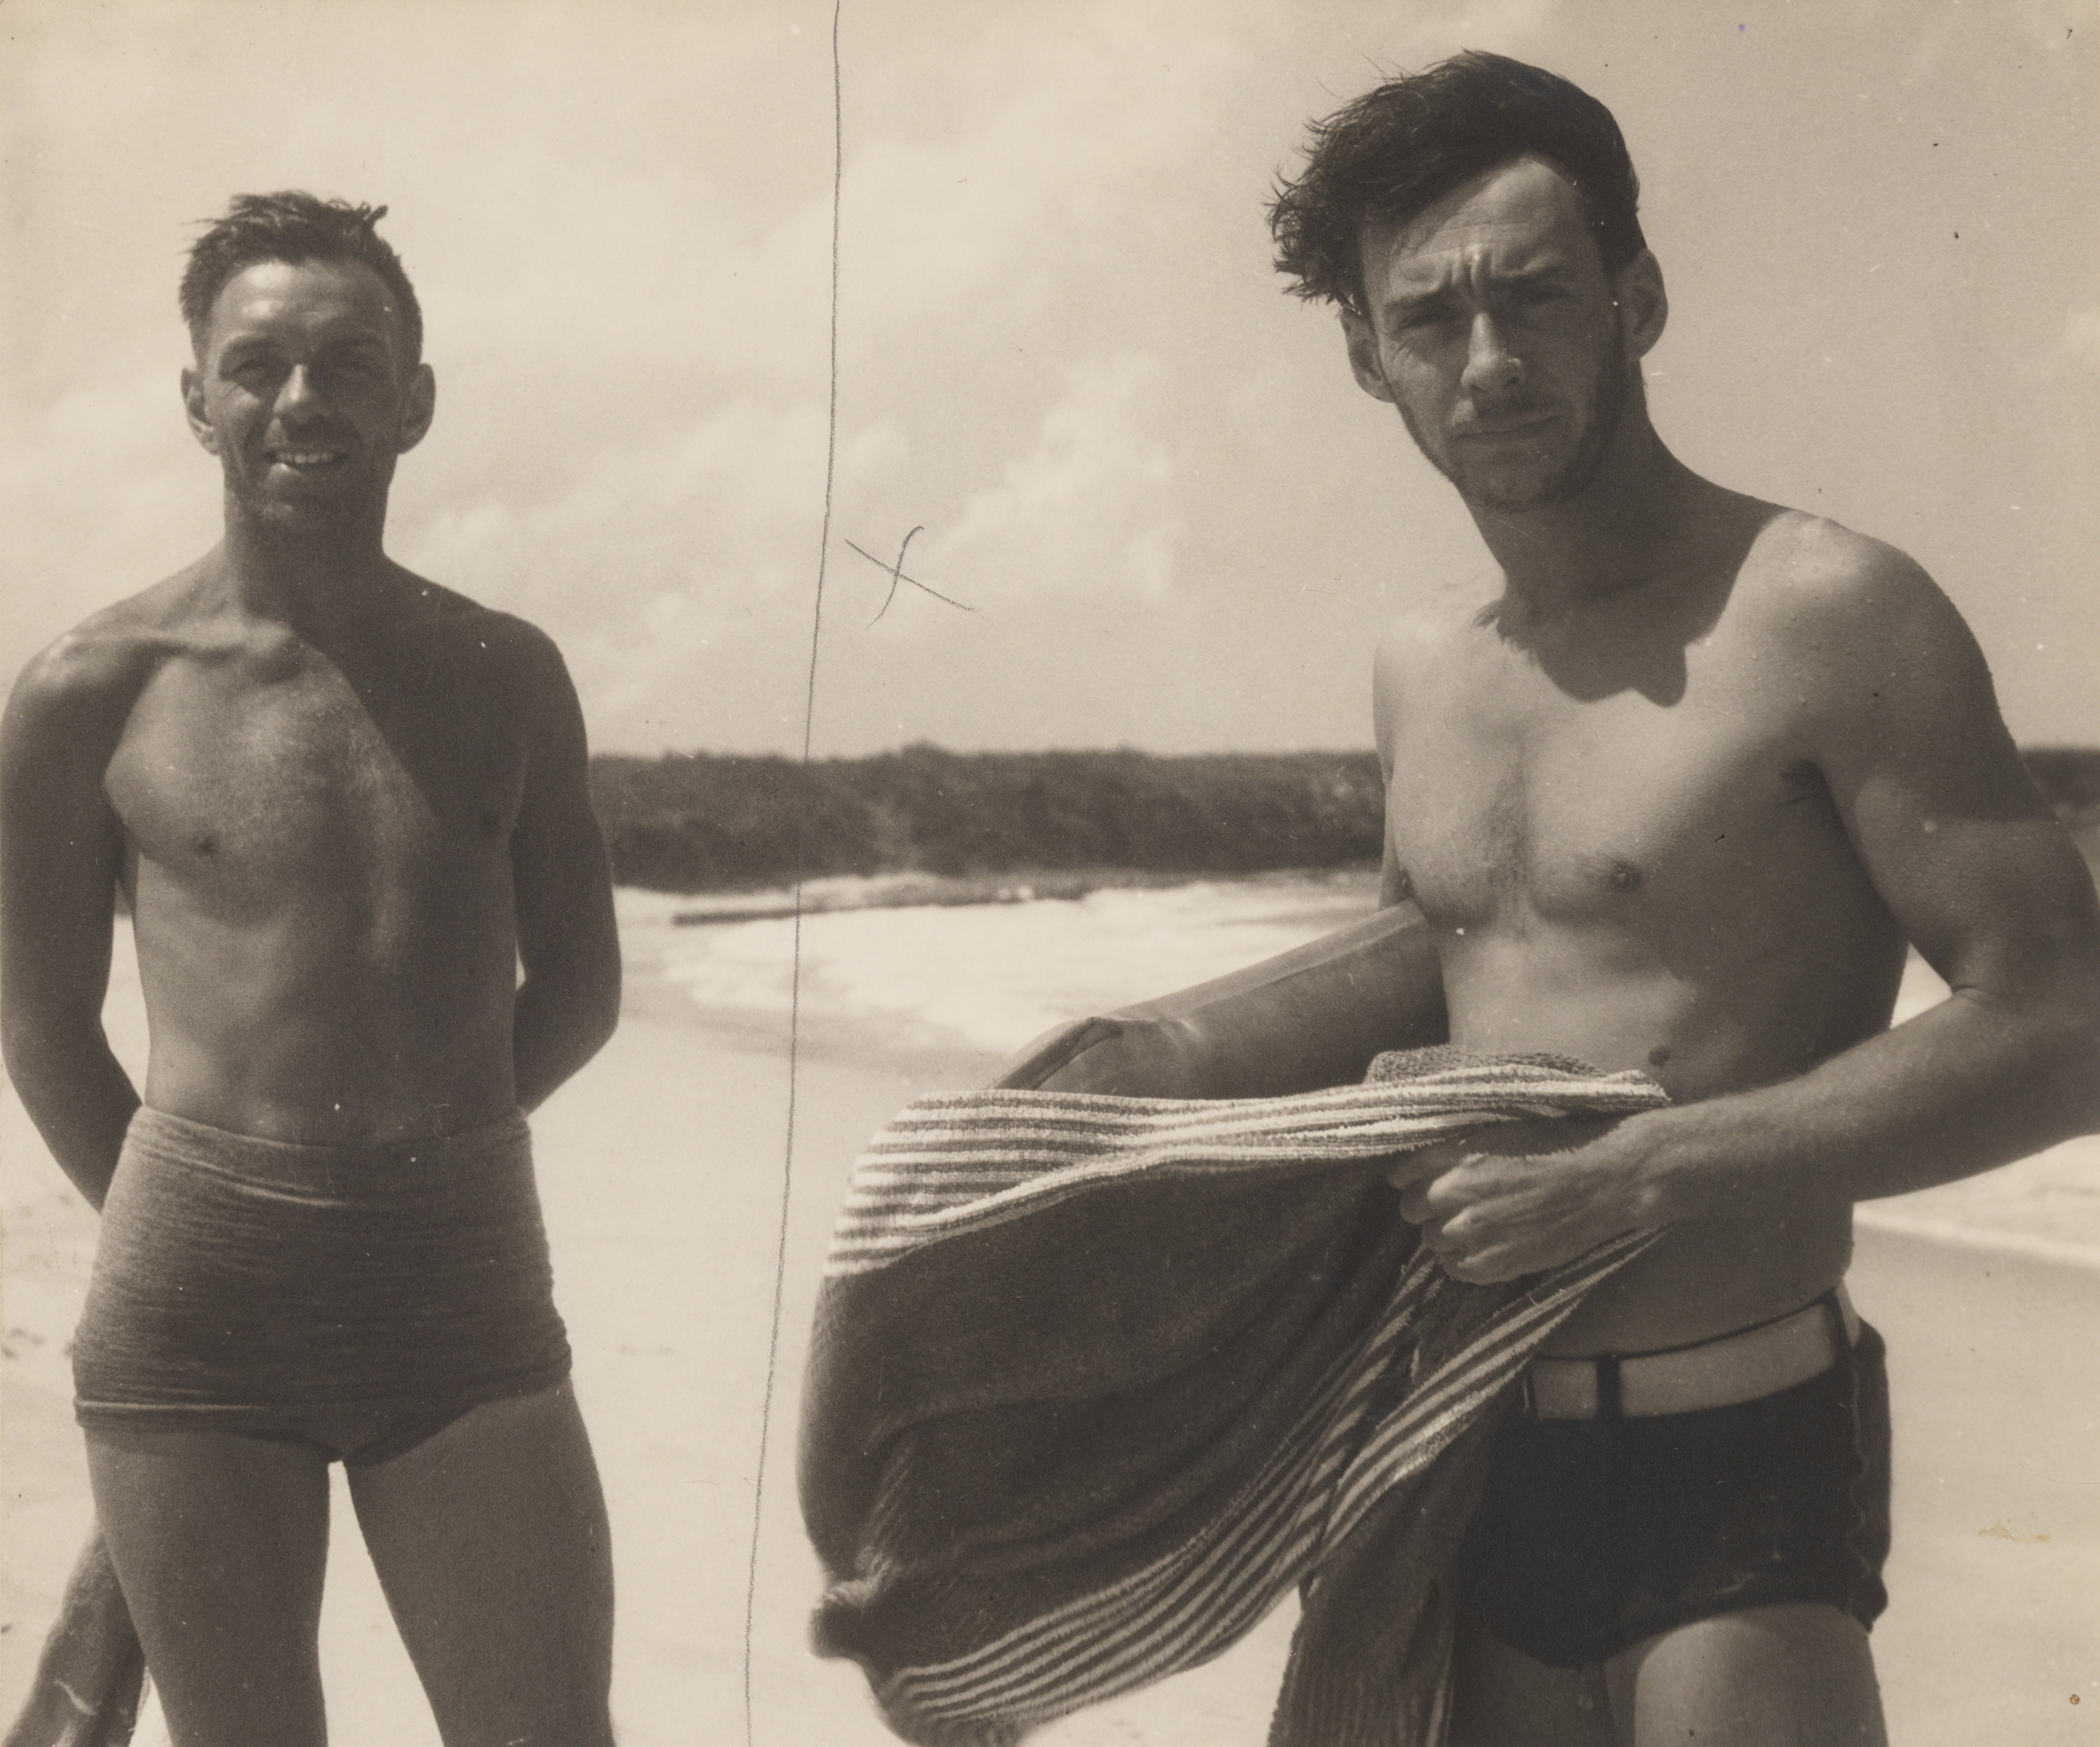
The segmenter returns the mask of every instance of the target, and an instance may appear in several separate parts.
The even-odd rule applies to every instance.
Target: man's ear
[[[1630,362],[1643,359],[1660,339],[1666,325],[1669,310],[1667,295],[1660,265],[1652,253],[1644,248],[1614,276],[1614,292]]]
[[[195,368],[183,368],[180,378],[182,397],[188,424],[200,445],[209,452],[217,456],[220,452],[219,439],[206,409],[201,373]]]
[[[1382,368],[1376,336],[1367,318],[1345,307],[1339,312],[1348,356],[1354,377],[1363,390],[1374,398],[1391,404],[1395,398]]]
[[[420,443],[429,430],[435,415],[435,374],[428,363],[417,365],[404,398],[398,452],[405,452]]]

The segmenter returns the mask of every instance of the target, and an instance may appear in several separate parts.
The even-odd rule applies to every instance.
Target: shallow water
[[[803,916],[799,988],[794,961],[795,921],[783,918],[682,929],[670,919],[695,901],[629,890],[619,894],[622,932],[637,999],[653,985],[680,994],[696,1022],[717,1030],[784,1037],[792,1000],[804,1031],[882,1039],[893,1050],[964,1049],[1003,1056],[1054,1025],[1202,982],[1288,949],[1366,914],[1376,900],[1373,876],[1274,876],[1148,889],[1098,890],[1078,901],[1038,901],[964,907],[842,910]],[[2100,1137],[2087,1137],[1961,1183],[1863,1206],[1860,1222],[1955,1242],[1980,1242],[2100,1266]],[[1945,985],[1913,955],[1896,1008],[1899,1022],[1943,997]]]

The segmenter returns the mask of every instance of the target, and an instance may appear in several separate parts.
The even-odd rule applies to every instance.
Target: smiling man
[[[1493,561],[1483,585],[1449,611],[1407,616],[1377,655],[1374,712],[1388,784],[1384,900],[1420,915],[1413,1011],[1471,1051],[1553,1053],[1654,1074],[1674,1102],[1592,1132],[1577,1146],[1524,1127],[1396,1170],[1407,1213],[1458,1278],[1501,1281],[1553,1267],[1627,1229],[1663,1228],[1660,1241],[1595,1294],[1552,1338],[1506,1425],[1461,1563],[1455,1740],[1467,1744],[1878,1742],[1883,1728],[1868,1643],[1889,1528],[1881,1346],[1845,1297],[1852,1203],[1971,1174],[2100,1124],[2100,927],[2088,871],[2022,768],[1974,642],[1944,596],[1903,554],[1828,522],[1739,495],[1694,475],[1668,452],[1648,419],[1640,363],[1665,332],[1665,283],[1635,217],[1635,175],[1611,115],[1566,81],[1502,57],[1470,54],[1381,86],[1314,128],[1308,162],[1272,210],[1280,262],[1301,295],[1338,304],[1352,370],[1462,496]],[[1952,985],[1939,1006],[1889,1029],[1908,942]]]
[[[430,426],[435,390],[414,294],[371,209],[287,193],[240,197],[194,245],[181,293],[195,355],[181,382],[191,428],[223,472],[224,540],[186,570],[89,620],[31,664],[7,707],[4,752],[5,1043],[8,1071],[56,1158],[104,1220],[73,1365],[97,1515],[178,1747],[297,1747],[325,1739],[315,1652],[332,1461],[345,1462],[362,1533],[448,1744],[607,1743],[612,1586],[602,1498],[569,1377],[523,1116],[596,1052],[615,1023],[620,972],[604,849],[586,801],[584,725],[559,655],[536,629],[415,576],[387,558],[382,541],[394,466]],[[118,893],[131,909],[152,1036],[142,1104],[99,1027]]]

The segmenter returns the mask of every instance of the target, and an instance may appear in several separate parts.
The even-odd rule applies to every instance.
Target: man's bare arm
[[[61,1167],[98,1211],[105,1198],[139,1095],[109,1048],[100,1020],[112,955],[113,907],[122,854],[121,832],[103,790],[104,774],[142,679],[140,651],[128,644],[74,635],[38,657],[19,680],[0,726],[0,1037],[9,1074],[27,1110]]]
[[[535,732],[519,813],[511,841],[518,948],[523,974],[513,1009],[513,1054],[518,1103],[533,1110],[596,1053],[616,1028],[620,999],[621,965],[606,850],[587,793],[588,755],[584,724],[572,685],[553,644],[531,631],[524,658],[529,674],[523,704]]]
[[[1811,655],[1805,682],[1816,701],[1816,760],[1853,843],[1896,922],[1952,988],[1948,999],[1912,1020],[1777,1084],[1632,1117],[1539,1170],[1520,1132],[1491,1137],[1477,1155],[1410,1192],[1410,1216],[1436,1220],[1466,1260],[1453,1269],[1467,1279],[1498,1279],[1558,1264],[1618,1231],[1688,1220],[1780,1216],[1922,1188],[1974,1174],[2100,1126],[2100,911],[2084,862],[2036,791],[1999,717],[1983,657],[1950,604],[1909,561],[1882,550],[1864,574],[1804,611],[1798,634]]]
[[[1819,1192],[1855,1201],[1916,1189],[1975,1173],[2100,1126],[2100,911],[2087,867],[2035,787],[2000,717],[1983,656],[1951,604],[1909,561],[1882,549],[1809,633],[1821,648],[1816,761],[1858,854],[1902,931],[1951,987],[1945,1002],[1783,1084],[1673,1113],[1678,1148],[1709,1150],[1706,1167],[1677,1165],[1678,1205],[1775,1211]]]

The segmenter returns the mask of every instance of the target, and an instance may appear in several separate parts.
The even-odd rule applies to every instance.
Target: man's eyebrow
[[[324,325],[314,337],[316,344],[330,351],[365,351],[384,352],[388,347],[387,337],[380,327],[360,323]],[[249,332],[236,334],[226,342],[221,355],[231,357],[255,351],[274,352],[280,349],[280,339],[275,334]]]
[[[1493,274],[1493,282],[1507,287],[1572,284],[1579,277],[1573,263],[1555,257],[1547,257]],[[1381,306],[1388,312],[1406,313],[1432,308],[1454,298],[1458,289],[1451,280],[1440,280],[1418,289],[1396,290]]]
[[[1452,301],[1453,288],[1447,284],[1440,284],[1419,289],[1396,292],[1384,300],[1382,307],[1386,312],[1401,314],[1414,313],[1433,308]]]
[[[240,333],[227,340],[221,349],[220,355],[224,359],[232,359],[276,350],[276,342],[270,336],[251,333]]]

